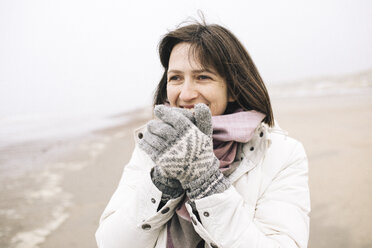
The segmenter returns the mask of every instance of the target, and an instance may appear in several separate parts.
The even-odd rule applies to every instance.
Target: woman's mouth
[[[190,109],[194,108],[194,105],[183,105],[179,107],[182,108]]]

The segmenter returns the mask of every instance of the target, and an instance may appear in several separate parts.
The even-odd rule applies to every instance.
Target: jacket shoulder
[[[262,169],[269,178],[274,178],[280,173],[289,168],[293,169],[296,166],[296,170],[300,170],[306,173],[308,172],[308,168],[307,157],[304,147],[302,143],[296,139],[288,136],[287,132],[282,130],[280,131],[271,131],[268,140],[269,144],[263,158]]]
[[[269,191],[278,191],[272,196],[276,197],[281,194],[283,199],[286,199],[294,204],[299,199],[305,199],[300,207],[306,210],[307,213],[310,209],[308,195],[309,191],[308,186],[308,163],[306,154],[302,143],[293,138],[282,136],[284,135],[276,134],[272,136],[272,143],[266,154],[261,167],[262,177],[260,195],[262,196]],[[291,191],[293,193],[286,194]]]
[[[268,152],[273,153],[273,155],[278,156],[286,157],[289,159],[294,156],[299,156],[306,157],[306,155],[303,144],[299,141],[296,139],[291,137],[286,134],[282,134],[274,133],[271,136],[271,143]]]

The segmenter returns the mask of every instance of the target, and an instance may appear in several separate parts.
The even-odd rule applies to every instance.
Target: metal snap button
[[[216,244],[212,243],[210,243],[210,246],[213,248],[218,248],[218,246]]]
[[[203,214],[205,217],[209,217],[209,212],[204,212]]]
[[[166,214],[170,209],[171,208],[168,207],[164,208],[161,212],[162,214]]]
[[[143,224],[142,227],[142,229],[146,230],[150,230],[151,229],[151,225],[147,224]]]
[[[138,133],[138,138],[141,139],[143,138],[143,133],[141,132]]]
[[[153,198],[151,198],[151,202],[155,204],[156,202],[157,201]]]
[[[250,151],[253,151],[254,149],[254,147],[252,147],[251,146]]]
[[[191,219],[194,225],[197,225],[197,223],[194,217],[191,218]]]

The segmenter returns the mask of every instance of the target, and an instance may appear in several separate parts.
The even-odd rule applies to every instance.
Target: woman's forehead
[[[176,45],[172,50],[169,61],[168,72],[170,71],[179,70],[185,67],[188,67],[192,70],[196,72],[204,71],[213,73],[217,73],[217,70],[212,66],[211,59],[206,58],[205,54],[202,54],[201,49],[194,44],[183,42]]]

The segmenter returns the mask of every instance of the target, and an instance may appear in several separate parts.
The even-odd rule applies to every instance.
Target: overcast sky
[[[204,11],[207,22],[222,24],[231,30],[246,46],[266,83],[276,83],[316,76],[346,74],[372,68],[372,1],[351,0],[273,1],[198,1],[194,0],[180,1],[165,1],[53,0],[0,0],[0,116],[39,113],[68,113],[111,112],[120,111],[150,104],[153,91],[161,75],[161,70],[156,48],[161,36],[189,17],[197,17],[197,9]]]

